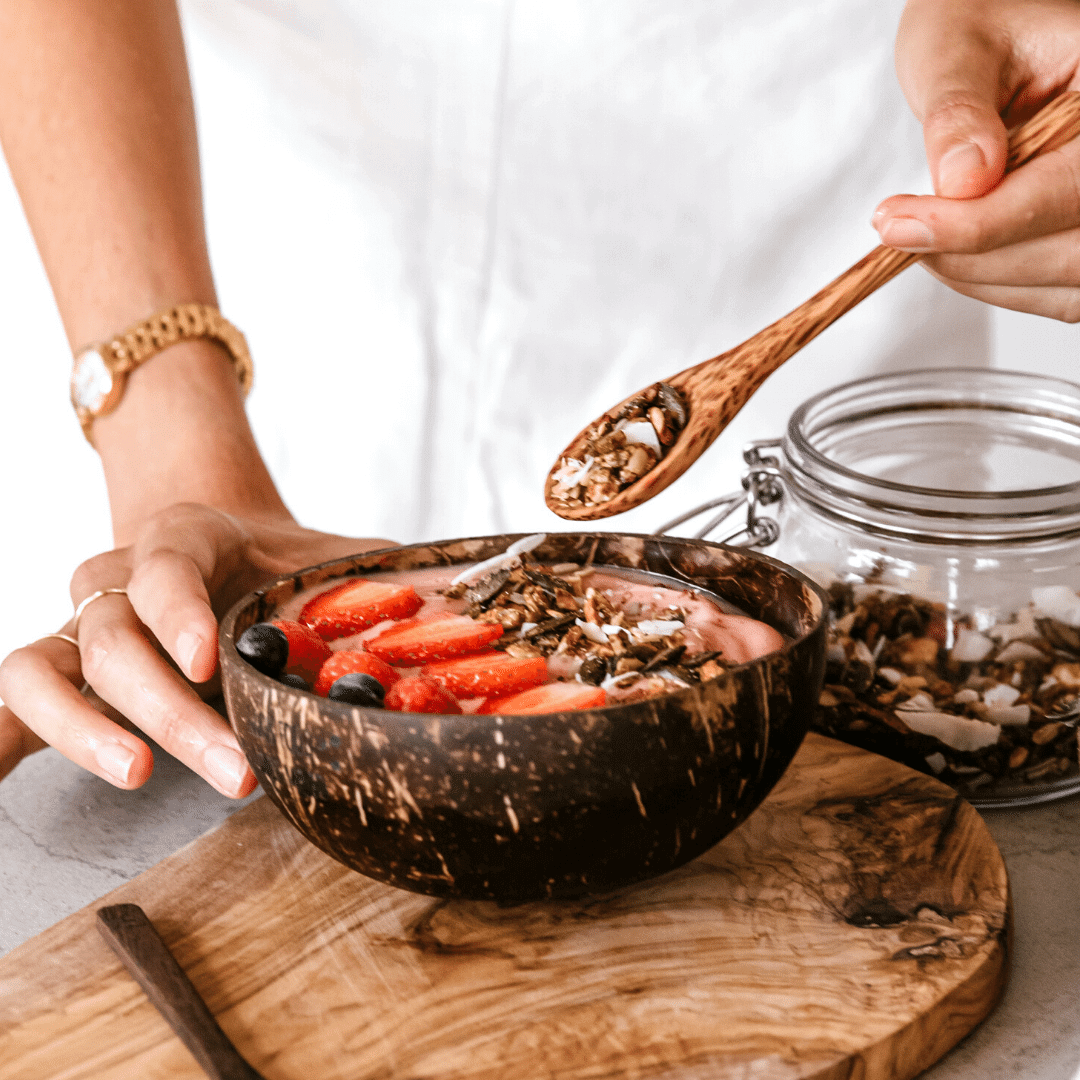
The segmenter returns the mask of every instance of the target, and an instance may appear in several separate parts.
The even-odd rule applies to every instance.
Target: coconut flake
[[[538,624],[534,622],[526,622],[521,625],[520,629],[520,633],[523,635],[527,633],[531,630],[535,628]]]
[[[580,619],[576,619],[575,624],[582,629],[586,637],[593,642],[597,644],[607,644],[608,638],[600,626],[592,622],[588,622]]]
[[[1028,607],[1019,611],[1014,622],[997,624],[988,631],[989,635],[1005,644],[1018,639],[1037,638],[1039,634],[1032,609]]]
[[[564,460],[564,464],[552,477],[553,481],[567,488],[573,488],[585,480],[595,461],[595,457],[587,455],[584,461],[572,458]]]
[[[955,661],[976,663],[981,661],[987,657],[994,647],[993,641],[979,633],[968,628],[961,628],[956,638],[956,642],[950,652],[950,659]]]
[[[829,645],[827,652],[827,660],[841,665],[846,663],[847,659],[847,655],[843,644],[837,641]]]
[[[1004,726],[1011,725],[1027,725],[1030,719],[1031,713],[1030,705],[1025,704],[1019,705],[989,707],[986,712],[986,719],[991,723]]]
[[[680,688],[689,688],[689,685],[668,669],[661,668],[652,673],[664,680]]]
[[[1020,691],[1014,687],[1007,684],[999,683],[983,692],[983,700],[988,707],[1012,706],[1020,695]]]
[[[1034,646],[1027,642],[1020,640],[1013,640],[1000,651],[994,658],[994,662],[1003,664],[1031,660],[1040,660],[1044,658],[1044,654]]]
[[[620,633],[628,633],[627,629],[624,627],[612,624],[602,624],[601,629],[607,637],[610,637]]]
[[[874,656],[864,641],[860,639],[856,639],[853,650],[852,658],[860,661],[869,666],[874,667]]]
[[[956,692],[953,697],[953,701],[957,704],[963,704],[974,703],[980,699],[980,695],[978,691],[972,688],[968,687]]]
[[[934,774],[939,774],[945,769],[947,762],[944,756],[940,752],[936,752],[924,758]]]
[[[531,552],[543,543],[547,537],[547,533],[536,533],[524,537],[516,541],[507,548],[506,554],[515,556],[519,556],[524,553]]]
[[[909,698],[896,706],[897,710],[902,711],[913,711],[926,712],[935,710],[935,703],[933,698],[929,694],[924,691],[918,691]]]
[[[649,677],[643,676],[637,671],[632,671],[610,675],[599,684],[601,689],[608,691],[614,688],[620,690],[627,689],[635,682]]]
[[[1044,614],[1052,617],[1072,627],[1080,627],[1080,598],[1075,591],[1063,585],[1037,587],[1032,589],[1032,599],[1037,608]]]
[[[898,686],[904,677],[903,673],[895,668],[883,667],[878,670],[878,674],[888,681],[892,686]]]
[[[547,533],[537,533],[522,538],[510,545],[505,552],[473,565],[455,576],[450,583],[451,587],[461,583],[472,584],[490,572],[516,566],[519,562],[520,554],[536,549],[546,538]]]
[[[616,425],[616,429],[623,432],[628,444],[639,444],[652,448],[658,455],[662,455],[662,449],[655,429],[650,422],[637,420],[622,420]]]
[[[903,720],[912,730],[934,737],[954,749],[963,752],[973,752],[994,744],[1000,739],[1001,728],[995,724],[958,717],[939,712],[911,712],[904,713]]]
[[[647,636],[666,636],[685,627],[684,622],[679,620],[641,620],[635,628]]]

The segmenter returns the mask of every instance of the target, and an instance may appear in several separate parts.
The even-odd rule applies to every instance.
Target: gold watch
[[[114,411],[122,398],[128,374],[138,366],[164,349],[180,341],[202,337],[214,340],[225,346],[232,358],[237,376],[245,396],[250,391],[253,380],[253,367],[244,335],[211,304],[187,303],[167,308],[104,342],[88,345],[76,353],[70,383],[71,400],[87,440],[93,445],[91,430],[94,419]]]

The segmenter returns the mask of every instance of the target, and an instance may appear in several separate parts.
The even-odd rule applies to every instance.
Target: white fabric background
[[[878,199],[897,191],[928,191],[920,135],[892,75],[892,38],[901,3],[852,0],[587,4],[584,0],[436,2],[193,0],[185,4],[202,139],[210,242],[224,309],[250,337],[258,373],[249,408],[260,442],[289,504],[305,524],[407,540],[492,531],[565,527],[542,506],[541,483],[555,455],[583,423],[637,387],[732,346],[791,308],[876,244],[868,217]],[[7,180],[0,193],[0,274],[10,371],[0,446],[6,462],[2,525],[7,584],[0,622],[0,655],[61,623],[68,613],[67,578],[77,561],[110,544],[98,467],[65,403],[69,357],[48,288]],[[610,527],[644,531],[736,481],[742,442],[779,433],[793,407],[814,391],[886,367],[989,363],[1073,377],[1077,330],[1030,317],[992,314],[912,269],[860,306],[785,366],[683,482]]]

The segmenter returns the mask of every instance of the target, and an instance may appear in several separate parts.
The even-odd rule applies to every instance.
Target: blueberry
[[[291,688],[297,689],[310,692],[311,686],[304,678],[297,674],[292,673],[288,673],[281,676],[278,681]]]
[[[272,677],[277,676],[284,667],[288,656],[288,640],[283,631],[269,623],[257,623],[248,628],[241,636],[236,644],[237,650],[244,659],[258,670]]]
[[[371,675],[364,673],[348,673],[337,679],[330,688],[328,695],[329,699],[365,707],[382,708],[386,691],[381,683]]]

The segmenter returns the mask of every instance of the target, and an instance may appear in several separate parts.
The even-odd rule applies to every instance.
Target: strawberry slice
[[[500,713],[506,715],[547,713],[600,707],[606,703],[606,694],[603,689],[591,685],[573,682],[553,682],[514,694],[488,699],[476,712],[484,714]]]
[[[334,682],[344,674],[361,673],[371,675],[383,685],[384,689],[388,689],[402,677],[395,670],[374,655],[358,650],[343,650],[333,654],[322,664],[314,685],[314,691],[317,695],[326,696]]]
[[[401,678],[387,691],[384,704],[385,709],[415,713],[460,714],[462,710],[456,700],[435,681],[423,675],[418,674]]]
[[[331,655],[330,648],[321,637],[308,627],[299,622],[281,619],[273,621],[273,625],[279,628],[285,634],[288,641],[288,653],[285,669],[285,673],[298,674],[309,682],[313,681],[323,664]]]
[[[442,613],[434,617],[423,619],[411,619],[390,627],[365,642],[366,649],[393,666],[415,666],[479,651],[485,648],[503,634],[503,627],[496,623],[480,623],[467,616]]]
[[[544,683],[548,676],[546,660],[542,657],[516,657],[493,650],[489,652],[442,661],[422,667],[421,673],[432,678],[454,695],[461,698],[511,694]]]
[[[326,641],[353,634],[386,619],[405,619],[419,611],[423,602],[411,585],[376,581],[360,578],[345,581],[309,600],[301,611],[299,620],[310,627]]]

